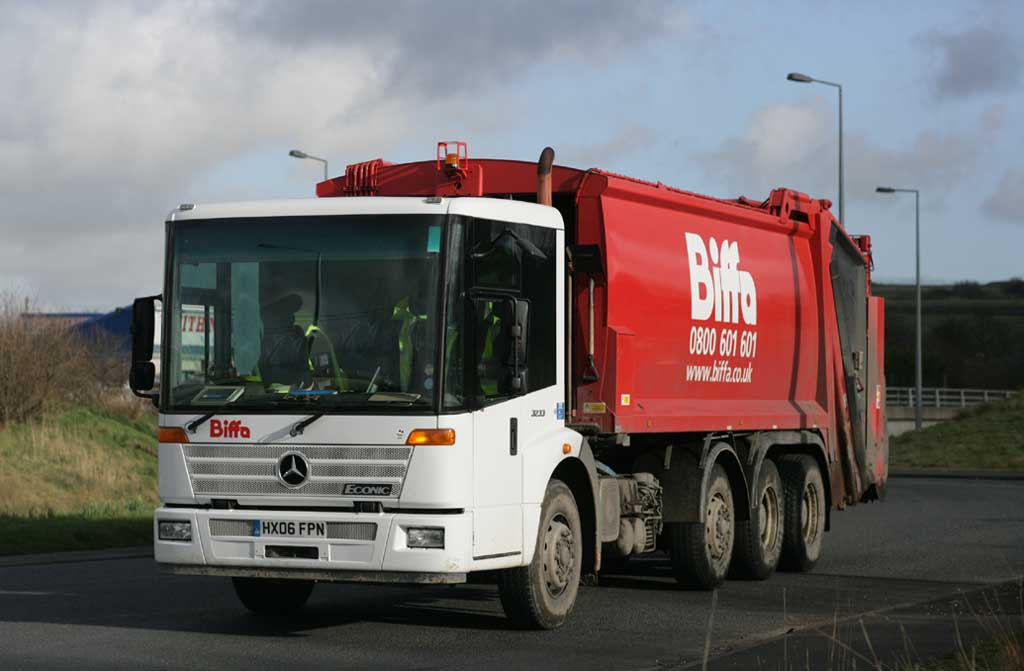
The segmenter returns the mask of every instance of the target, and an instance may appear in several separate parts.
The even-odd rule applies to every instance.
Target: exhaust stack
[[[538,161],[537,170],[537,204],[552,206],[552,177],[551,172],[555,154],[551,147],[545,147],[541,153]]]

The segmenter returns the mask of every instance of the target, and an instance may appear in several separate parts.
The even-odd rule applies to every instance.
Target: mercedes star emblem
[[[277,471],[278,476],[282,483],[291,488],[297,488],[306,483],[309,475],[309,464],[307,459],[303,454],[296,452],[288,452],[283,455],[278,462]]]

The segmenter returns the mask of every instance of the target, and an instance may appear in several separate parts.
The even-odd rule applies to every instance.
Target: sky
[[[329,159],[331,175],[342,174],[346,164],[381,157],[394,162],[432,159],[437,140],[465,139],[471,156],[535,160],[545,144],[556,149],[556,164],[598,167],[715,196],[764,198],[772,188],[783,186],[837,201],[837,89],[785,80],[791,70],[843,85],[846,229],[873,237],[877,280],[914,281],[914,195],[876,195],[877,184],[920,189],[922,273],[926,282],[991,281],[1024,275],[1024,37],[1024,2],[695,2],[639,1],[447,2],[239,1],[112,2],[0,0],[0,203],[0,291],[27,296],[50,309],[107,310],[161,290],[165,215],[179,203],[310,197],[323,172],[320,164],[287,156],[294,147]]]

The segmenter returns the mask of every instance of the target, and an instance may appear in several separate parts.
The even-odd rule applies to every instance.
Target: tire
[[[705,520],[701,523],[674,523],[670,525],[671,559],[673,571],[679,584],[691,589],[709,590],[720,586],[725,580],[731,561],[735,535],[735,511],[731,487],[726,471],[720,464],[715,464],[709,476],[707,487],[703,494]]]
[[[821,473],[816,461],[812,457],[804,455],[790,455],[780,459],[778,463],[785,496],[784,519],[784,534],[780,568],[787,571],[810,572],[820,557],[825,530],[826,508],[825,492]]]
[[[315,585],[314,581],[274,579],[244,578],[237,577],[232,579],[236,594],[244,606],[253,613],[258,615],[279,616],[293,613],[303,607],[308,600]]]
[[[576,601],[581,577],[583,546],[583,538],[577,504],[569,487],[560,481],[551,479],[548,484],[543,503],[535,551],[530,565],[502,570],[498,576],[499,594],[506,616],[517,627],[535,629],[554,629],[562,625],[569,615]]]
[[[760,580],[767,579],[776,569],[780,560],[784,538],[785,500],[782,481],[775,463],[766,458],[761,465],[757,484],[752,497],[755,506],[751,513],[751,519],[737,522],[734,554],[730,571],[730,577]]]

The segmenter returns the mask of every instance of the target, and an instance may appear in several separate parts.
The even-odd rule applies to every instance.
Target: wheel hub
[[[760,538],[762,547],[767,548],[771,546],[776,536],[779,524],[779,504],[777,492],[772,488],[768,487],[764,491],[760,500],[758,525]]]
[[[543,558],[544,556],[543,568],[545,583],[549,592],[553,596],[558,596],[563,593],[568,586],[573,574],[574,570],[577,551],[575,539],[571,528],[563,517],[558,516],[549,523],[544,536]]]
[[[705,525],[705,535],[707,547],[712,559],[719,562],[728,551],[732,544],[733,525],[731,511],[724,497],[721,493],[716,492],[711,498],[707,506],[707,517]]]
[[[805,543],[809,545],[813,543],[819,532],[819,519],[820,515],[819,506],[819,501],[816,487],[811,483],[807,483],[804,489],[801,508],[801,526]]]

